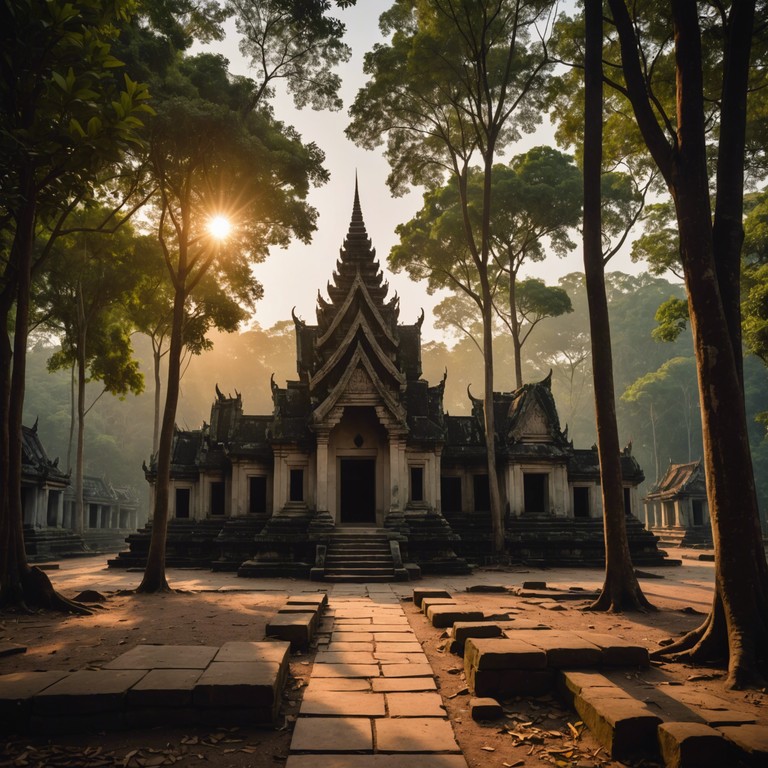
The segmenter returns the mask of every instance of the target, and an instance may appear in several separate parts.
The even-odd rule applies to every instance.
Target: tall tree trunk
[[[625,3],[610,0],[622,49],[622,59],[628,91],[643,136],[668,185],[675,204],[697,366],[707,491],[714,543],[716,588],[712,608],[703,625],[656,654],[700,662],[728,658],[728,687],[763,686],[768,676],[768,569],[762,544],[742,385],[738,280],[744,153],[744,119],[742,109],[747,91],[755,3],[747,0],[730,5],[725,52],[718,165],[716,216],[723,215],[724,222],[711,221],[704,118],[700,28],[695,4],[673,0],[677,98],[677,135],[673,146],[669,146],[651,111],[642,77],[633,27]]]
[[[522,345],[520,339],[520,325],[517,314],[516,299],[516,275],[513,271],[510,262],[509,292],[509,305],[511,334],[513,343],[515,375],[516,388],[519,389],[523,386],[522,367]]]
[[[70,371],[70,421],[68,437],[66,465],[67,472],[70,473],[72,469],[72,458],[76,419],[76,365],[73,361]]]
[[[165,573],[167,530],[169,515],[170,477],[175,421],[179,397],[183,343],[183,328],[186,298],[186,261],[184,249],[180,247],[179,266],[177,274],[169,352],[166,396],[157,454],[157,468],[155,484],[155,498],[150,545],[145,572],[137,591],[150,593],[170,590]]]
[[[152,455],[156,456],[158,451],[160,427],[161,387],[161,374],[160,370],[161,364],[161,355],[160,346],[155,346],[155,338],[152,339],[153,355],[154,398],[153,421],[153,432]]]
[[[601,219],[602,125],[602,11],[600,3],[585,3],[585,73],[584,198],[583,243],[586,286],[589,310],[597,434],[603,507],[606,569],[603,589],[599,598],[590,606],[591,610],[621,611],[627,609],[647,609],[652,607],[643,594],[633,569],[627,538],[619,441],[616,415],[609,317],[605,287]]]
[[[77,402],[76,406],[77,424],[75,467],[75,522],[74,529],[76,533],[82,536],[85,532],[86,524],[84,498],[84,443],[85,421],[86,371],[86,356],[85,352],[86,336],[85,330],[81,330],[79,334],[77,354]]]
[[[40,568],[30,566],[26,557],[23,535],[23,520],[21,484],[23,461],[22,425],[26,369],[26,356],[31,287],[31,268],[36,214],[33,176],[30,169],[21,172],[22,184],[22,196],[27,202],[18,218],[6,273],[7,283],[0,305],[3,326],[0,332],[0,394],[2,398],[3,420],[2,432],[3,438],[0,461],[3,485],[2,496],[3,507],[0,511],[0,553],[4,556],[0,562],[0,605],[35,606],[88,614],[90,610],[65,598],[55,591],[47,575]],[[16,311],[13,341],[11,345],[8,329],[8,322],[13,301],[10,297],[10,286],[14,286]]]

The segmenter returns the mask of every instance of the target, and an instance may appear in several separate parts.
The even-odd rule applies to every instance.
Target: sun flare
[[[231,232],[232,228],[232,225],[229,219],[223,215],[215,215],[209,219],[207,226],[209,234],[214,238],[218,240],[222,240],[227,238]]]

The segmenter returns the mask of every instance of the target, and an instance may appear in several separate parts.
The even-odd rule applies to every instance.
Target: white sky
[[[264,298],[257,306],[254,319],[264,328],[290,318],[292,306],[303,320],[314,324],[318,288],[327,297],[326,286],[332,276],[337,258],[350,221],[356,172],[359,179],[360,200],[366,227],[392,292],[396,291],[400,297],[400,322],[413,323],[424,308],[425,319],[422,331],[424,340],[440,340],[444,336],[433,328],[431,309],[442,297],[427,295],[425,285],[411,282],[405,274],[391,274],[386,267],[387,254],[396,241],[395,227],[413,216],[421,205],[421,191],[415,191],[402,198],[392,198],[386,184],[389,167],[381,152],[362,150],[346,139],[344,130],[349,121],[347,110],[365,79],[362,69],[363,56],[381,37],[378,26],[379,14],[390,6],[391,0],[362,0],[355,6],[339,13],[347,28],[347,42],[352,50],[352,57],[342,70],[344,109],[335,113],[293,109],[291,100],[283,100],[275,107],[278,117],[296,128],[306,141],[314,141],[326,154],[326,167],[332,176],[325,186],[311,192],[310,201],[319,211],[318,228],[310,245],[295,242],[286,249],[274,249],[266,262],[255,267],[254,272],[265,288]],[[525,276],[540,277],[550,284],[566,273],[582,270],[581,254],[578,248],[563,260],[555,256],[524,269]],[[230,24],[227,39],[211,47],[226,56],[234,73],[248,75],[247,62],[240,57],[234,24]],[[551,129],[546,125],[522,141],[519,147],[507,153],[507,157],[537,145],[553,143]],[[636,273],[639,269],[625,256],[618,255],[611,263],[611,269]]]

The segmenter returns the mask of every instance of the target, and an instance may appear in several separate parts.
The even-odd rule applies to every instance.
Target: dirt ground
[[[311,582],[272,582],[267,590],[236,591],[242,581],[233,576],[225,590],[205,591],[206,573],[195,581],[201,588],[154,596],[140,595],[109,588],[109,583],[94,577],[93,583],[107,598],[89,617],[76,617],[44,612],[31,615],[0,613],[0,642],[25,645],[28,651],[0,658],[0,674],[21,670],[77,669],[96,668],[138,644],[174,643],[220,645],[230,640],[263,640],[265,623],[289,594],[323,588]],[[29,734],[0,741],[0,766],[138,767],[168,765],[228,768],[262,768],[280,765],[287,759],[293,723],[312,668],[313,653],[293,655],[279,722],[274,729],[194,727],[84,734],[48,739]],[[468,712],[469,693],[463,676],[462,659],[448,651],[443,631],[432,628],[413,605],[409,596],[413,586],[437,586],[439,581],[392,585],[433,667],[451,721],[470,768],[558,766],[601,768],[622,765],[607,759],[573,712],[552,698],[505,700],[505,719],[491,723],[474,723]],[[558,629],[592,629],[609,632],[655,649],[660,641],[699,625],[708,605],[706,572],[699,570],[663,569],[663,578],[642,583],[652,600],[661,610],[655,613],[615,615],[584,613],[585,600],[561,600],[558,610],[506,593],[466,593],[466,587],[475,583],[521,584],[524,579],[542,579],[568,587],[577,576],[587,589],[600,583],[598,571],[562,573],[483,571],[444,583],[458,599],[481,607],[485,612],[536,621]],[[727,699],[736,708],[753,710],[760,721],[768,725],[768,695],[764,692],[724,692],[719,671],[666,663],[652,670],[676,682],[699,687]],[[62,588],[72,598],[78,592]],[[82,587],[87,574],[78,580]]]

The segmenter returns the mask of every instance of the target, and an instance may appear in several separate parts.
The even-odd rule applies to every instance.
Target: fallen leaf
[[[488,746],[483,746],[480,748],[484,751],[489,752],[495,752],[495,748]]]

